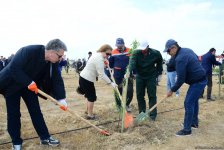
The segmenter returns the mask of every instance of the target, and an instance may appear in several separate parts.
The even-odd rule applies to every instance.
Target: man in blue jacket
[[[177,74],[177,79],[174,86],[172,87],[170,91],[167,92],[167,97],[168,97],[172,96],[173,92],[175,92],[184,84],[182,83],[186,83],[190,85],[187,92],[184,103],[185,111],[184,124],[183,129],[177,132],[175,136],[184,136],[191,135],[191,127],[194,128],[198,128],[198,119],[199,105],[198,101],[201,93],[207,83],[206,75],[204,70],[200,64],[198,60],[197,56],[191,49],[187,48],[181,48],[175,40],[171,39],[166,42],[164,52],[166,52],[173,57],[174,57],[175,61],[175,66]]]
[[[110,68],[113,68],[114,72],[114,78],[120,92],[122,95],[122,84],[126,70],[127,67],[129,63],[129,56],[130,56],[129,52],[129,48],[126,47],[124,42],[123,38],[117,38],[116,41],[116,46],[117,48],[112,51],[112,55],[110,56],[109,61]],[[133,96],[133,75],[129,77],[128,82],[127,96],[126,105],[126,110],[129,112],[131,112],[130,104],[132,100]]]
[[[217,61],[216,60],[215,56],[216,50],[215,48],[211,48],[207,53],[202,56],[202,65],[206,72],[207,80],[208,80],[207,87],[207,100],[209,101],[213,101],[215,100],[211,97],[212,87],[212,67],[215,65],[221,65],[221,63]],[[201,95],[201,98],[203,98],[204,90],[203,91]]]
[[[3,94],[6,101],[7,112],[8,130],[10,136],[12,140],[13,145],[13,149],[18,150],[22,149],[22,140],[20,135],[21,123],[20,116],[21,118],[20,107],[20,100],[22,97],[29,111],[32,121],[34,127],[41,140],[40,144],[47,145],[56,146],[60,144],[59,141],[50,136],[41,111],[38,99],[38,88],[43,87],[45,92],[53,95],[59,102],[61,104],[67,107],[67,103],[66,103],[64,83],[58,71],[58,63],[62,58],[64,54],[64,51],[67,51],[66,45],[62,41],[58,39],[50,40],[46,47],[43,45],[32,45],[21,48],[16,54],[12,60],[0,73],[0,94]]]

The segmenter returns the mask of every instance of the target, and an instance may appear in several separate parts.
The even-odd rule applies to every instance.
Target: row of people
[[[14,56],[14,54],[10,54],[12,55],[10,56],[7,58],[6,58],[2,56],[0,58],[0,71],[5,67],[7,66]]]
[[[58,71],[58,64],[67,49],[66,45],[60,39],[55,39],[48,42],[47,46],[41,45],[32,45],[21,48],[16,54],[9,65],[4,68],[0,73],[0,93],[3,94],[6,101],[8,130],[10,136],[15,149],[21,149],[23,141],[20,136],[20,130],[21,126],[20,117],[20,98],[22,97],[29,111],[34,127],[40,138],[41,144],[52,145],[58,145],[60,142],[52,137],[49,133],[42,114],[38,100],[38,87],[58,100],[61,105],[67,108],[64,83],[62,78]],[[191,49],[185,48],[181,48],[177,42],[171,39],[166,42],[164,51],[175,58],[175,67],[177,74],[177,78],[175,83],[167,93],[167,97],[169,97],[181,87],[184,82],[190,85],[184,102],[185,110],[184,125],[183,129],[176,133],[177,136],[189,135],[191,134],[191,127],[198,127],[198,113],[199,109],[198,100],[202,91],[207,83],[206,75],[205,71],[200,64],[196,55]],[[136,71],[136,91],[139,110],[139,113],[146,111],[146,103],[144,99],[146,88],[147,90],[149,101],[149,108],[156,104],[157,99],[156,94],[156,78],[161,81],[161,75],[163,70],[162,65],[163,60],[160,52],[159,51],[149,47],[149,43],[146,41],[142,41],[135,51],[134,50],[128,63],[124,65],[128,66],[131,73]],[[124,58],[130,54],[125,52],[123,39],[117,39],[116,45],[118,53],[113,52],[111,46],[107,44],[100,47],[96,54],[89,58],[86,66],[80,74],[78,92],[84,95],[87,99],[87,115],[91,120],[95,117],[93,114],[93,106],[97,98],[94,84],[96,77],[100,76],[106,83],[114,88],[118,86],[117,84],[111,81],[104,72],[105,63],[110,55],[111,56],[110,65],[114,70],[121,71],[122,69],[117,68],[115,60],[120,59],[119,54]],[[156,109],[148,115],[153,120],[155,120],[157,116],[157,111]],[[123,76],[116,76],[115,72],[115,77],[119,80],[118,85],[119,83],[121,78],[127,77],[128,73]],[[123,51],[119,51],[120,47]]]

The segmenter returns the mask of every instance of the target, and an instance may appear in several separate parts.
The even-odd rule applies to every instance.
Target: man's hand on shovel
[[[60,108],[65,111],[68,109],[68,105],[67,104],[66,99],[61,99],[59,100],[58,101],[60,105],[61,103]]]
[[[35,92],[36,95],[38,92],[38,88],[35,82],[33,80],[28,87],[29,90]]]

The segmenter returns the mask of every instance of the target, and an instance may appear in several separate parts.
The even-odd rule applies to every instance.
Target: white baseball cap
[[[145,48],[149,46],[149,44],[147,40],[142,40],[144,41],[140,41],[139,44],[139,46],[135,49],[139,49],[142,50],[147,49]]]

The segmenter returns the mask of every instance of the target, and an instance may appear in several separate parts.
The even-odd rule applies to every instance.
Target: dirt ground
[[[112,92],[112,88],[108,86],[101,80],[95,83],[97,95],[98,98],[93,109],[99,118],[97,121],[90,121],[92,124],[99,125],[98,127],[109,131],[113,135],[107,136],[100,135],[98,131],[79,119],[75,116],[61,110],[55,105],[51,101],[47,101],[40,99],[40,103],[49,131],[53,136],[61,141],[61,145],[55,148],[40,145],[39,140],[31,122],[29,114],[23,101],[21,101],[21,120],[22,124],[21,135],[24,140],[23,149],[42,150],[50,149],[67,150],[172,150],[215,149],[224,150],[224,85],[221,86],[221,96],[219,96],[219,87],[217,83],[217,77],[213,76],[213,96],[216,97],[216,101],[208,102],[204,99],[200,99],[199,126],[198,130],[192,130],[192,136],[186,137],[176,137],[175,133],[181,129],[181,124],[183,121],[184,113],[183,104],[188,85],[183,85],[180,90],[180,97],[176,99],[175,95],[161,103],[158,107],[158,114],[156,122],[146,121],[133,127],[129,128],[122,133],[120,131],[121,124],[118,120],[118,114],[115,110],[115,104]],[[83,117],[85,116],[86,100],[75,92],[78,82],[78,77],[72,69],[67,75],[64,71],[63,76],[65,84],[68,104],[70,110]],[[5,101],[1,95],[0,98],[0,149],[2,150],[11,149],[10,138],[7,131],[7,123]],[[164,74],[161,82],[157,89],[157,94],[158,100],[163,99],[166,93],[166,77]],[[138,115],[137,102],[135,94],[131,105],[133,109],[132,114],[134,116]]]

